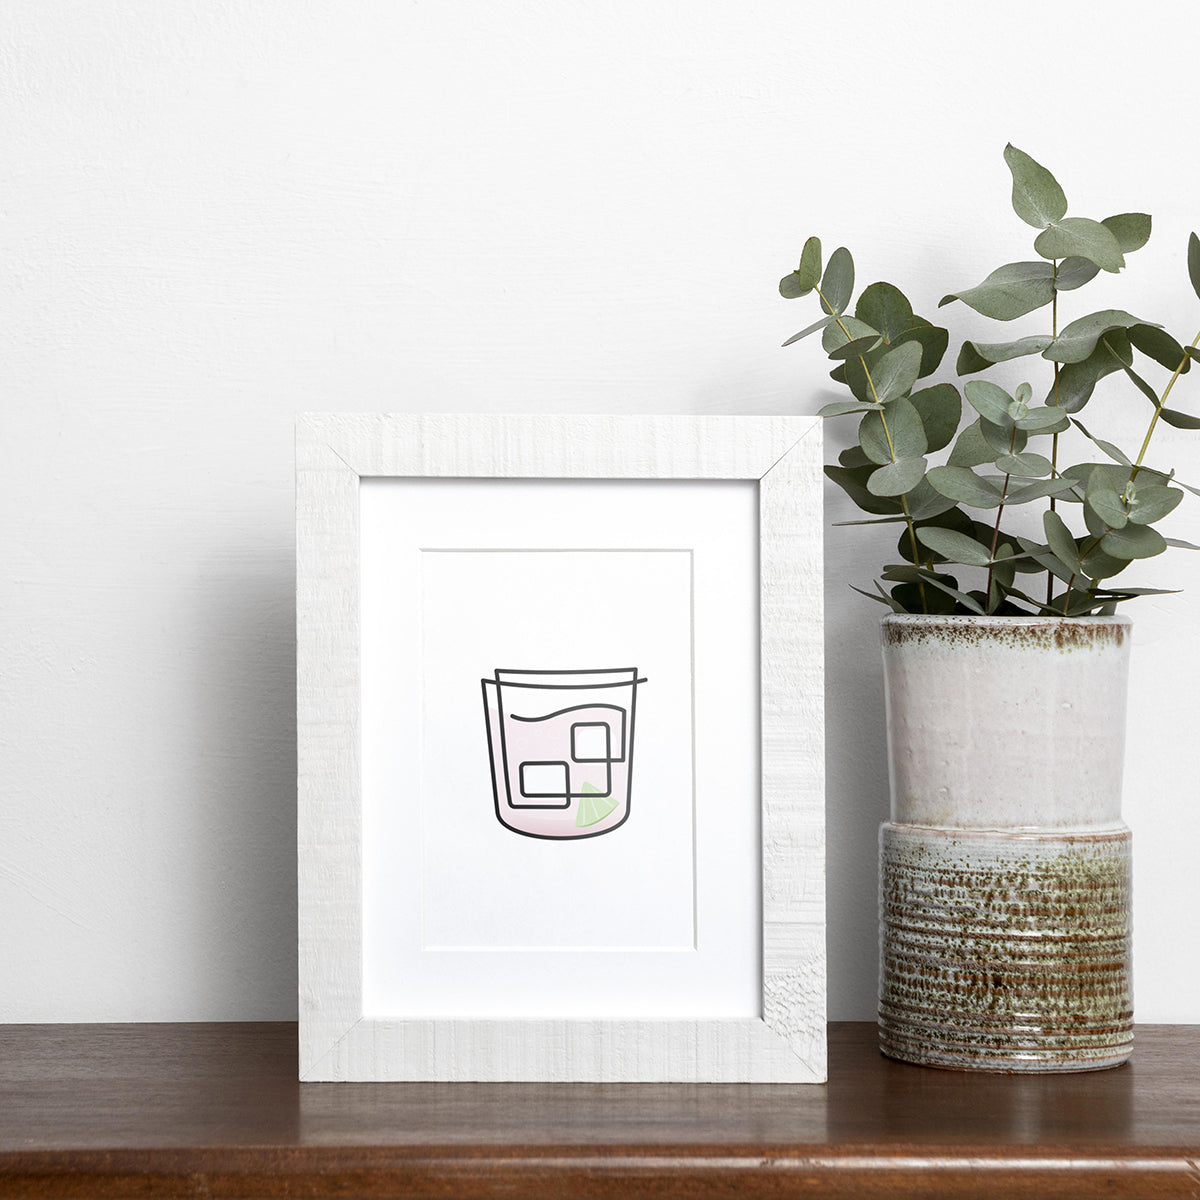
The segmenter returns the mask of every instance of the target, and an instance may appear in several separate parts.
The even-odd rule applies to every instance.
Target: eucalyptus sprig
[[[1167,590],[1109,583],[1135,560],[1153,557],[1171,546],[1199,550],[1154,528],[1185,496],[1200,491],[1146,460],[1159,421],[1180,429],[1200,430],[1200,419],[1165,403],[1199,354],[1200,332],[1186,347],[1158,324],[1116,309],[1097,310],[1059,326],[1059,298],[1106,272],[1117,273],[1151,235],[1151,217],[1129,212],[1097,220],[1067,215],[1068,201],[1053,174],[1010,144],[1004,154],[1013,179],[1012,204],[1017,216],[1039,231],[1032,244],[1039,260],[1002,265],[973,287],[944,296],[938,308],[959,301],[986,318],[1007,322],[1049,306],[1048,330],[1006,342],[962,341],[956,360],[957,376],[977,375],[1000,363],[1037,355],[1044,363],[1045,384],[1022,383],[1012,394],[988,379],[970,379],[961,391],[946,381],[917,386],[937,370],[949,346],[949,331],[914,313],[906,296],[891,283],[875,282],[862,291],[850,315],[855,278],[852,254],[841,246],[824,262],[819,238],[807,239],[797,268],[780,280],[779,291],[788,300],[816,294],[822,316],[783,344],[787,345],[819,332],[835,379],[853,396],[821,408],[823,418],[858,416],[858,441],[824,470],[871,519],[844,524],[900,523],[899,562],[885,566],[868,595],[898,612],[1081,616],[1113,612],[1118,601]],[[1089,429],[1078,417],[1102,379],[1117,374],[1153,406],[1136,457]],[[1015,507],[1042,502],[1042,541],[1005,530],[1002,518]],[[1064,465],[1060,435],[1074,428],[1103,458]],[[1186,262],[1192,288],[1200,299],[1200,239],[1190,234]],[[1142,374],[1162,369],[1170,374],[1159,391]],[[945,461],[932,466],[928,456],[949,448]]]

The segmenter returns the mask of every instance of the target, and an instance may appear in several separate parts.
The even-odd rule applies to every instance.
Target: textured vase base
[[[1132,1052],[1132,1010],[1130,976],[1130,834],[1124,829],[1095,832],[1004,833],[884,824],[881,834],[881,922],[880,1047],[885,1055],[903,1061],[950,1069],[1015,1073],[1096,1070],[1119,1066]]]

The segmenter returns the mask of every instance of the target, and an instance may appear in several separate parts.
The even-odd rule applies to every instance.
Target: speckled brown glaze
[[[893,1058],[933,1066],[1010,1072],[1084,1070],[1116,1066],[1128,1058],[1132,1049],[1130,913],[1130,836],[1128,831],[1056,836],[979,831],[923,829],[886,823],[881,830],[880,882],[881,948],[879,1025],[881,1050]]]
[[[982,642],[1015,647],[1054,650],[1090,649],[1107,644],[1122,646],[1130,623],[1126,618],[985,617],[965,616],[928,617],[921,615],[893,614],[882,619],[882,635],[885,646],[925,641],[935,641],[951,646],[977,645]]]

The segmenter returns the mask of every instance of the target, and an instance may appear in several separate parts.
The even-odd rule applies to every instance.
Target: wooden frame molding
[[[823,656],[820,421],[810,417],[699,417],[310,414],[297,423],[297,624],[298,648],[300,1076],[305,1080],[516,1080],[817,1082],[825,1079]],[[756,480],[759,493],[763,1003],[761,1019],[679,1020],[385,1020],[364,1018],[362,998],[362,915],[359,626],[359,487],[366,477]]]

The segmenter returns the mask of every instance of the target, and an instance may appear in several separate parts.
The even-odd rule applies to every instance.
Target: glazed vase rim
[[[1066,624],[1079,626],[1088,625],[1112,626],[1117,625],[1132,626],[1132,618],[1122,615],[1069,617],[1057,615],[1018,615],[886,613],[881,618],[881,623],[912,624],[953,624],[967,626],[1029,626]]]

